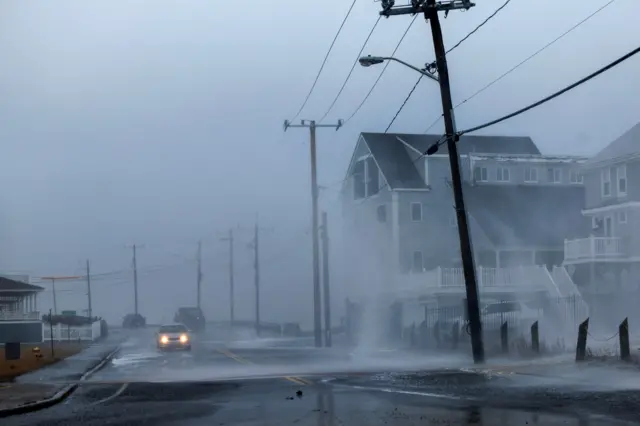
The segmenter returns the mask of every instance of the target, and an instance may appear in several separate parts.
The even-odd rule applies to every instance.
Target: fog
[[[327,48],[349,5],[342,1],[309,2],[294,0],[252,2],[251,7],[235,2],[148,0],[27,2],[10,0],[0,3],[0,139],[3,147],[2,204],[0,215],[0,272],[28,274],[46,289],[37,302],[40,312],[52,308],[51,286],[37,277],[85,275],[85,261],[90,258],[93,275],[93,313],[117,324],[133,307],[131,244],[138,244],[140,311],[152,323],[171,321],[176,307],[195,304],[196,244],[203,241],[203,309],[208,319],[229,318],[227,232],[234,227],[236,318],[253,319],[254,302],[252,237],[256,215],[260,222],[262,320],[298,322],[305,329],[312,327],[312,300],[308,132],[304,129],[282,130],[282,122],[298,109],[310,87]],[[465,128],[508,113],[568,84],[624,54],[639,43],[634,18],[640,10],[635,0],[620,0],[493,87],[456,110],[458,127]],[[531,136],[543,153],[591,155],[638,121],[640,60],[632,59],[604,75],[542,107],[484,131],[488,134]],[[318,173],[321,209],[330,213],[333,321],[338,324],[344,312],[348,276],[361,277],[348,285],[379,289],[389,265],[368,266],[370,255],[344,250],[339,189],[360,131],[383,132],[415,81],[415,74],[393,63],[359,113],[340,130],[318,129]],[[461,101],[553,39],[601,5],[543,0],[510,4],[494,20],[449,55],[454,103]],[[361,1],[357,3],[300,118],[316,119],[324,113],[343,81],[380,8],[379,2]],[[442,111],[436,86],[427,80],[420,85],[391,130],[420,134]],[[468,12],[453,13],[442,23],[447,47],[454,44],[502,4],[503,0],[482,0]],[[378,76],[378,70],[358,67],[326,121],[349,117]],[[418,19],[395,56],[419,65],[433,58],[428,26]],[[409,21],[409,16],[382,20],[363,53],[382,56],[391,52]],[[87,309],[84,281],[56,282],[58,311]],[[372,321],[386,320],[374,311],[368,313]],[[432,132],[442,132],[441,122]],[[370,335],[368,345],[378,345]]]

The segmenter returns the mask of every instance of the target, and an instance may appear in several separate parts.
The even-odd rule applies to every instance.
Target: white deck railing
[[[625,257],[626,255],[621,239],[614,237],[588,237],[588,238],[569,240],[565,240],[564,249],[564,255],[565,261],[602,259],[608,259]]]
[[[36,311],[31,312],[9,311],[5,311],[3,309],[0,313],[0,321],[40,321],[40,313]]]
[[[96,321],[90,325],[82,326],[68,326],[60,324],[53,325],[53,327],[48,323],[43,323],[43,340],[51,340],[53,334],[53,341],[64,341],[66,340],[75,341],[79,340],[84,341],[95,341],[101,337],[101,331],[100,322]]]

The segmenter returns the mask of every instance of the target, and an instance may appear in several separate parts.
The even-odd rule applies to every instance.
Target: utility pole
[[[139,308],[138,310],[139,305],[138,300],[138,285],[137,262],[137,249],[145,247],[142,245],[134,244],[130,247],[132,248],[133,258],[132,262],[133,266],[134,293],[134,312],[137,316],[139,313]]]
[[[332,336],[331,327],[332,327],[331,318],[330,281],[329,270],[329,244],[328,227],[327,212],[322,212],[322,268],[323,288],[324,292],[323,296],[324,302],[325,337],[325,347],[332,347]]]
[[[430,23],[436,60],[435,63],[438,74],[450,165],[460,243],[462,261],[467,299],[467,307],[469,322],[473,357],[475,363],[483,363],[485,358],[480,315],[475,265],[463,194],[459,155],[457,149],[457,137],[446,57],[438,11],[467,10],[476,5],[469,0],[435,1],[437,0],[412,0],[411,4],[394,7],[395,0],[382,0],[383,11],[379,14],[386,16],[423,13],[426,20]],[[434,153],[431,148],[426,154],[430,155]]]
[[[56,315],[57,315],[58,310],[57,309],[57,296],[55,282],[56,282],[56,278],[51,278],[52,287],[53,303],[53,314]]]
[[[256,334],[259,338],[261,333],[260,330],[261,326],[260,315],[260,276],[259,253],[259,232],[258,221],[256,220],[254,232],[254,240],[253,244],[254,248],[254,269],[255,277],[254,275],[255,291],[255,320]]]
[[[201,291],[202,271],[201,267],[202,247],[202,242],[198,240],[197,255],[197,307],[201,310]]]
[[[88,307],[88,316],[91,320],[92,316],[92,306],[91,285],[90,264],[90,262],[88,258],[86,261],[87,287]]]
[[[318,229],[319,231],[318,216],[318,192],[316,162],[316,129],[322,127],[339,129],[343,125],[343,120],[338,120],[337,124],[316,124],[315,120],[301,120],[301,124],[293,125],[288,120],[284,120],[284,130],[286,131],[289,127],[294,128],[309,128],[310,136],[311,185],[312,211],[312,243],[313,265],[313,291],[314,313],[314,338],[316,347],[322,347],[321,296],[320,283],[319,244]]]
[[[77,280],[83,278],[80,276],[46,276],[44,277],[40,277],[41,280],[50,280],[52,284],[53,312],[53,316],[57,315],[58,310],[57,309],[57,294],[55,285],[57,281],[70,281]]]
[[[235,306],[234,297],[234,243],[233,228],[229,229],[228,237],[220,239],[223,241],[228,241],[229,245],[229,280],[230,302],[230,324],[233,329],[233,327],[235,318],[234,313],[234,304]]]

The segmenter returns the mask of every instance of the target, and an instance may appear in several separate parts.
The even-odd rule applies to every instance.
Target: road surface
[[[431,359],[427,362],[395,353],[381,353],[367,357],[342,350],[315,350],[298,341],[293,346],[290,341],[240,342],[229,344],[206,335],[195,339],[192,353],[157,353],[151,332],[141,332],[127,340],[117,358],[106,368],[81,385],[71,398],[52,408],[24,415],[2,419],[2,426],[32,425],[51,426],[83,425],[315,425],[331,426],[336,425],[502,425],[507,426],[533,424],[570,426],[632,424],[640,412],[639,391],[603,389],[587,390],[576,381],[532,375],[511,375],[471,371],[453,367],[451,359]],[[430,370],[422,373],[388,372],[401,369],[402,363],[410,369]]]

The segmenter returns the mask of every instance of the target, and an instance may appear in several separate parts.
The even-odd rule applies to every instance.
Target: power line
[[[424,75],[420,75],[420,76],[412,88],[409,92],[402,104],[385,130],[384,133],[387,133],[390,128],[393,124],[403,109],[414,92],[421,81],[423,76]]]
[[[614,61],[585,77],[562,89],[540,100],[514,112],[481,125],[476,126],[469,129],[458,132],[458,135],[474,132],[496,124],[519,115],[543,104],[577,87],[614,67],[640,52],[640,47],[638,47]]]
[[[365,40],[360,50],[357,55],[355,60],[347,76],[338,92],[336,96],[325,113],[320,119],[319,122],[322,122],[330,112],[339,98],[347,84],[355,68],[358,63],[363,51],[381,19],[382,16],[379,16],[375,22],[373,26]]]
[[[561,34],[557,37],[511,68],[492,81],[487,84],[467,98],[455,105],[454,109],[467,102],[486,90],[523,65],[554,44],[579,27],[617,0],[609,0],[609,1],[586,17]],[[422,133],[426,133],[436,124],[437,124],[442,117],[441,113],[435,121]],[[500,9],[506,5],[505,3]]]
[[[306,105],[310,97],[314,90],[330,54],[351,12],[357,0],[353,0],[353,1],[338,30],[335,35],[331,44],[325,56],[320,68],[310,89],[304,101],[298,111],[295,115],[290,121],[295,120],[300,114]]]
[[[386,61],[385,65],[369,91],[362,101],[351,115],[345,120],[344,124],[350,121],[359,111],[368,99],[377,85],[390,63],[390,61]],[[390,56],[394,56],[403,41],[411,28],[416,19],[418,15],[415,15],[407,27],[405,31]]]
[[[498,8],[482,22],[474,29],[470,32],[457,43],[445,52],[448,54],[453,51],[469,38],[481,28],[494,17],[512,1],[510,0],[505,0],[507,1]]]
[[[542,52],[573,31],[610,5],[617,0],[609,0],[608,2],[576,24],[550,42],[516,65],[483,87],[461,102],[457,104],[454,108],[456,108],[472,99],[499,81]]]
[[[511,2],[511,0],[507,0],[505,2],[483,21],[457,43],[452,47],[446,51],[447,54],[453,51],[468,39],[487,23],[494,17]],[[421,75],[407,96],[397,112],[384,132],[386,133],[397,118],[403,109],[410,98],[424,75]],[[431,64],[427,66],[427,69],[437,69],[436,63],[435,59]],[[433,127],[434,123],[429,128]]]

